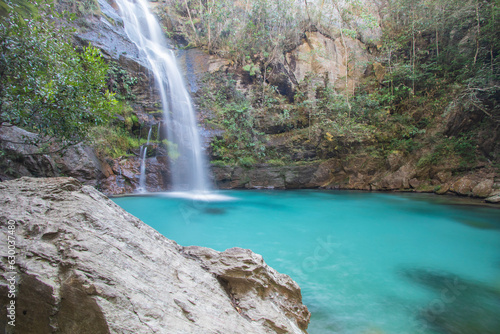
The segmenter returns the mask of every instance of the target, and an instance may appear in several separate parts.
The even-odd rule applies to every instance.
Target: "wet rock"
[[[84,186],[74,178],[22,178],[0,183],[0,234],[7,235],[7,220],[16,221],[16,267],[19,295],[16,319],[22,333],[164,333],[166,329],[170,333],[305,333],[310,314],[301,302],[300,288],[288,276],[280,274],[267,266],[260,256],[248,250],[230,250],[223,253],[205,249],[199,257],[194,256],[193,247],[186,250],[126,212],[92,187]],[[0,262],[0,303],[5,306],[8,301],[6,279],[11,276],[4,256]],[[0,247],[7,250],[7,238],[0,238]],[[0,317],[6,319],[6,308],[1,308]]]
[[[403,166],[393,173],[390,173],[384,177],[382,179],[378,184],[382,189],[394,190],[401,189],[408,189],[410,186],[410,180],[414,178],[417,174],[416,169],[413,164],[408,163]]]
[[[369,190],[372,188],[371,187],[370,183],[372,178],[368,176],[361,173],[354,173],[356,174],[351,174],[349,178],[349,182],[347,188],[355,190]]]
[[[440,195],[445,194],[450,190],[450,184],[446,184],[439,186],[437,190],[435,192]]]
[[[268,166],[260,166],[247,170],[242,169],[238,169],[238,171],[244,171],[245,175],[244,180],[249,180],[245,184],[245,188],[254,189],[264,188],[271,189],[285,189],[285,181],[284,174],[281,168],[277,167]]]
[[[111,162],[113,175],[99,181],[98,186],[101,191],[107,195],[117,195],[130,193],[134,193],[139,186],[140,172],[142,161],[141,157],[135,156],[116,159]],[[167,156],[154,156],[146,159],[145,172],[146,190],[149,192],[157,192],[167,190],[171,184],[170,180],[171,176]]]
[[[332,181],[332,171],[340,170],[339,162],[333,159],[329,161],[313,163],[305,165],[279,166],[274,166],[267,164],[263,164],[255,165],[248,169],[240,167],[228,166],[219,167],[217,166],[212,166],[212,171],[217,187],[223,189],[236,189],[240,188],[255,189],[293,189],[312,188],[327,187]]]
[[[414,178],[409,181],[409,183],[410,187],[414,189],[420,188],[418,187],[421,185],[421,181],[416,178]]]
[[[404,274],[414,282],[422,285],[437,293],[437,297],[422,308],[416,318],[421,321],[421,328],[431,328],[439,333],[454,334],[478,333],[485,334],[495,334],[500,332],[500,319],[499,315],[500,301],[500,294],[498,290],[482,284],[466,280],[459,276],[444,272],[437,272],[419,269],[412,269]]]
[[[169,167],[168,169],[167,157],[155,157],[146,159],[146,189],[151,192],[163,191],[169,188],[170,184],[170,179],[171,177]]]
[[[403,159],[404,157],[402,153],[397,151],[390,154],[389,154],[387,158],[387,162],[391,171],[394,172],[398,170],[402,165],[404,160]]]
[[[439,171],[435,176],[441,183],[445,183],[449,181],[451,179],[452,175],[451,171]]]
[[[86,45],[90,43],[102,50],[105,57],[118,60],[120,56],[125,56],[130,58],[139,63],[140,56],[139,51],[134,43],[130,41],[123,27],[122,20],[118,12],[117,6],[114,7],[105,0],[98,0],[102,15],[96,16],[89,16],[85,18],[86,25],[87,29],[82,29],[75,35],[75,39],[82,45]]]

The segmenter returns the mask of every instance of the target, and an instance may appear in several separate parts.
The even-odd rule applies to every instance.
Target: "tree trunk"
[[[476,52],[474,58],[474,65],[476,64],[479,51],[479,47],[480,29],[480,25],[479,6],[479,0],[476,0],[476,16],[477,24],[476,43]]]
[[[187,10],[191,25],[195,35],[195,41],[197,45],[198,43],[198,34],[193,21],[192,18],[191,13],[189,7],[187,3],[187,0],[184,0],[185,5]]]
[[[311,19],[308,8],[307,1],[308,0],[304,0],[306,11],[309,21],[309,23],[311,23]]]

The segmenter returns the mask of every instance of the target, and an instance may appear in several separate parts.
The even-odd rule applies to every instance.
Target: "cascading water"
[[[139,193],[143,193],[147,191],[146,186],[146,161],[147,151],[150,141],[152,129],[152,126],[149,130],[146,145],[141,146],[141,155],[140,153],[141,159],[140,174],[138,191]]]
[[[160,92],[164,115],[167,127],[167,137],[169,141],[169,156],[172,178],[172,190],[181,191],[205,192],[209,190],[205,165],[194,112],[190,97],[186,89],[172,50],[167,47],[168,42],[163,35],[162,30],[156,19],[149,10],[147,0],[117,0],[123,18],[125,31],[129,37],[137,46],[144,57],[148,62],[153,72]]]

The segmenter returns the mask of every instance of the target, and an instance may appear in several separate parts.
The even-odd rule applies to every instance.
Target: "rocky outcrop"
[[[236,310],[247,319],[258,322],[272,331],[278,333],[299,333],[307,328],[309,322],[310,314],[307,309],[302,303],[300,290],[297,284],[286,275],[281,274],[266,265],[262,257],[249,250],[238,248],[229,249],[222,253],[203,247],[192,246],[184,248],[184,253],[200,262],[207,271],[215,275],[230,297]],[[261,299],[273,300],[273,303],[262,304]],[[289,318],[283,318],[283,313]]]
[[[345,39],[328,37],[319,32],[306,32],[303,43],[293,50],[287,53],[285,57],[285,67],[293,76],[296,82],[302,82],[308,75],[313,81],[313,83],[321,84],[325,78],[338,90],[352,92],[359,83],[364,74],[366,68],[365,64],[372,58],[366,49],[366,47],[360,40],[347,37],[343,38]],[[356,59],[356,64],[350,64],[350,58]]]
[[[25,143],[37,139],[37,135],[14,126],[1,126],[0,131],[0,149],[5,153],[0,158],[0,181],[9,180],[23,176],[44,177],[70,176],[87,185],[95,186],[107,195],[114,195],[132,193],[139,187],[140,170],[141,160],[138,156],[132,156],[115,159],[105,159],[99,158],[91,147],[81,144],[70,147],[63,151],[50,154],[39,154],[39,147]],[[169,188],[170,178],[167,157],[164,155],[154,156],[146,159],[146,187],[149,192],[163,191]],[[151,151],[156,148],[151,145]]]
[[[313,188],[360,190],[431,192],[439,194],[452,194],[486,199],[487,202],[495,203],[499,202],[500,183],[495,172],[486,168],[460,176],[453,176],[451,170],[447,170],[440,167],[435,169],[419,169],[415,161],[404,159],[395,155],[390,156],[386,159],[372,157],[368,155],[360,154],[346,158],[332,158],[328,160],[311,162],[286,166],[279,166],[267,164],[260,164],[247,168],[235,166],[213,166],[212,170],[215,184],[222,189],[290,189]]]
[[[0,180],[8,180],[16,177],[29,176],[43,177],[62,176],[71,176],[82,182],[89,184],[96,185],[100,179],[110,174],[109,166],[98,158],[90,147],[85,146],[81,144],[73,146],[61,152],[57,152],[57,147],[53,146],[56,153],[48,154],[40,154],[40,147],[29,143],[35,141],[39,136],[14,126],[9,126],[4,124],[0,129],[0,148],[5,154],[1,157],[2,171],[0,174]]]
[[[327,162],[288,166],[275,166],[267,164],[263,164],[255,165],[250,168],[246,168],[234,166],[218,167],[212,167],[212,171],[216,186],[221,189],[289,189],[316,188],[325,186],[331,182],[332,175],[338,167],[335,159]]]
[[[0,263],[0,297],[2,305],[8,304],[7,282],[14,274],[17,283],[16,310],[16,333],[23,333],[220,333],[305,333],[309,319],[309,313],[301,301],[300,289],[289,277],[278,273],[264,263],[261,257],[247,250],[233,249],[221,253],[201,248],[183,248],[126,212],[92,187],[84,186],[74,178],[54,178],[44,179],[22,178],[0,183],[0,228],[2,235],[7,236],[9,221],[15,226],[16,262],[12,271],[4,251]],[[11,330],[6,323],[6,307],[0,310],[0,325],[8,334]],[[7,238],[0,238],[0,249],[7,250]]]

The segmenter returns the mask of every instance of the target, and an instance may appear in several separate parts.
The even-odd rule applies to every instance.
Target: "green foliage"
[[[468,167],[476,161],[476,146],[475,139],[470,136],[470,134],[465,134],[457,138],[440,137],[434,138],[435,142],[430,152],[421,157],[417,164],[417,167],[422,168],[430,166],[434,166],[447,161],[451,161],[455,159],[458,159],[460,167]]]
[[[13,11],[0,24],[0,48],[2,55],[0,62],[0,124],[9,123],[40,134],[39,140],[32,144],[58,143],[63,147],[87,140],[90,127],[107,123],[116,103],[112,93],[106,90],[106,79],[108,67],[101,56],[99,50],[91,46],[83,48],[80,52],[70,42],[70,30],[46,19],[50,15],[56,15],[49,3],[43,3],[46,12],[38,18],[25,19]]]
[[[500,79],[498,66],[500,46],[498,35],[498,27],[500,23],[500,5],[498,1],[485,1],[469,0],[465,1],[451,0],[428,1],[424,0],[391,0],[387,8],[388,14],[384,27],[384,44],[389,54],[390,73],[387,77],[388,90],[391,94],[390,99],[392,104],[400,105],[417,97],[439,98],[439,94],[446,94],[446,88],[455,82],[463,87],[462,102],[479,110],[485,111],[489,109],[487,116],[497,121],[500,120],[499,93],[498,83]]]
[[[375,133],[374,128],[370,123],[379,117],[379,103],[367,94],[363,93],[359,95],[348,103],[344,95],[336,92],[334,88],[325,77],[324,85],[316,87],[316,94],[313,99],[307,97],[305,92],[298,91],[296,95],[297,104],[298,108],[306,110],[309,128],[309,139],[314,139],[317,141],[327,140],[339,144],[345,144],[370,140]]]
[[[110,62],[108,65],[108,77],[107,84],[108,88],[111,92],[115,93],[118,100],[133,100],[137,97],[132,93],[132,87],[137,84],[138,78],[130,75],[128,71],[115,62]]]
[[[472,114],[482,113],[490,124],[491,131],[497,131],[496,125],[500,120],[500,89],[498,68],[500,45],[498,34],[500,11],[498,1],[456,0],[389,0],[381,13],[383,31],[382,42],[377,44],[378,51],[373,53],[386,72],[382,82],[358,83],[355,92],[339,93],[326,77],[324,83],[313,86],[309,78],[295,86],[294,104],[286,101],[266,81],[267,76],[277,63],[284,63],[283,55],[298,45],[304,33],[314,27],[326,35],[339,36],[344,46],[346,38],[358,38],[361,31],[375,27],[379,23],[365,11],[360,0],[297,1],[261,0],[238,1],[220,0],[213,1],[175,0],[166,3],[163,12],[180,22],[183,35],[190,43],[205,47],[211,52],[232,60],[231,64],[239,66],[252,77],[252,85],[246,87],[244,94],[236,90],[236,81],[221,74],[208,78],[200,100],[201,109],[212,111],[214,116],[206,122],[225,132],[212,143],[214,156],[222,164],[248,165],[248,162],[281,161],[288,159],[266,147],[266,138],[261,131],[268,131],[268,125],[281,131],[297,130],[297,142],[306,142],[310,146],[332,149],[355,147],[355,143],[369,145],[378,157],[384,157],[394,149],[406,155],[421,155],[426,146],[432,148],[419,162],[420,167],[445,163],[447,158],[455,159],[464,165],[472,165],[476,159],[475,132],[459,135],[452,140],[444,138],[443,112],[453,102]],[[349,76],[349,65],[343,79]]]
[[[95,15],[100,14],[100,8],[98,0],[55,0],[54,3],[56,4],[58,11],[66,11],[74,14],[78,16],[78,17],[82,17],[90,15]]]
[[[160,10],[160,15],[168,21],[172,18],[183,23],[178,29],[182,30],[182,36],[198,47],[205,46],[209,51],[231,59],[235,62],[244,65],[250,57],[254,64],[261,63],[262,71],[270,64],[281,58],[284,52],[293,48],[298,45],[305,31],[312,26],[319,27],[327,34],[334,36],[339,32],[339,21],[343,21],[341,33],[346,36],[355,36],[359,31],[373,27],[376,20],[366,12],[357,0],[337,1],[328,0],[313,2],[309,1],[307,5],[303,1],[287,0],[247,0],[243,2],[230,0],[198,1],[173,0],[165,3],[164,7]],[[250,74],[258,72],[254,69],[248,68]],[[336,13],[338,9],[341,13],[341,20]]]
[[[36,6],[28,0],[15,0],[11,1],[7,0],[0,0],[0,17],[6,17],[9,13],[13,12],[20,16],[24,18],[29,18],[29,17],[38,13]]]
[[[260,71],[260,67],[259,66],[252,63],[253,64],[248,64],[243,67],[243,71],[244,70],[248,72],[249,72],[250,76],[253,76]]]
[[[463,165],[473,164],[476,160],[476,140],[473,134],[465,134],[453,141],[453,148],[457,154],[461,157]]]
[[[98,156],[105,157],[116,158],[127,155],[131,147],[129,134],[121,128],[106,126],[94,126],[90,131],[90,135],[93,140],[92,145]]]
[[[266,163],[267,163],[274,166],[285,166],[289,164],[289,162],[285,161],[282,159],[271,159],[266,161]]]
[[[209,75],[205,78],[200,100],[200,106],[213,112],[214,116],[210,123],[224,130],[224,133],[219,138],[215,138],[212,142],[212,153],[216,160],[220,160],[226,163],[237,164],[245,166],[260,160],[266,156],[266,148],[263,142],[264,136],[256,128],[255,110],[248,99],[240,92],[235,88],[236,84],[233,78],[222,73],[218,73]]]

